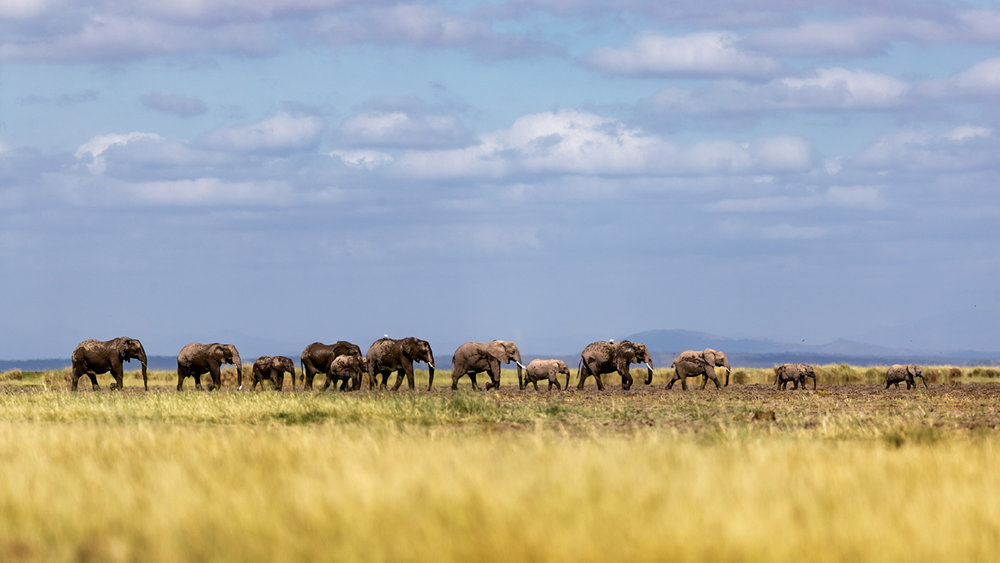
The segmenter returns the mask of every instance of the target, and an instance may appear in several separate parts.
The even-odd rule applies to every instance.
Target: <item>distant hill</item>
[[[698,350],[713,348],[725,351],[733,366],[754,367],[770,367],[788,362],[799,362],[817,364],[887,365],[895,363],[912,363],[936,365],[1000,365],[1000,352],[988,352],[968,350],[947,351],[899,349],[841,339],[820,345],[782,342],[767,339],[733,338],[700,332],[675,329],[643,331],[623,338],[646,344],[653,357],[654,366],[668,368],[676,355],[685,350]],[[0,361],[0,372],[17,368],[27,371],[39,371],[59,369],[72,365],[69,358]],[[555,355],[522,349],[524,363],[536,358],[562,358],[575,370],[579,361],[579,353],[568,355]],[[149,356],[147,368],[158,370],[176,370],[176,356]],[[439,369],[450,369],[450,354],[438,356],[436,364]],[[127,371],[139,369],[139,363],[134,360],[125,365]],[[244,363],[253,361],[253,357],[243,356]],[[298,362],[297,354],[291,356]]]
[[[656,367],[669,367],[670,363],[677,354],[685,350],[718,349],[726,352],[733,366],[768,367],[788,362],[797,362],[818,364],[847,363],[855,365],[885,365],[895,363],[942,364],[961,365],[995,365],[1000,363],[1000,352],[910,350],[893,348],[841,339],[822,345],[782,342],[764,339],[732,338],[699,332],[675,329],[645,331],[629,335],[625,339],[644,343],[649,349]]]

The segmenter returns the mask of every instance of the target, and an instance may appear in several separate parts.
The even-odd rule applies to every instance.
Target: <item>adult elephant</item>
[[[594,375],[599,390],[603,390],[602,374],[616,372],[622,377],[622,389],[629,390],[634,382],[630,372],[630,365],[634,363],[644,363],[647,368],[647,376],[645,384],[651,384],[653,375],[653,363],[645,345],[640,343],[634,343],[628,340],[623,340],[616,342],[597,341],[587,345],[582,352],[578,369],[579,378],[578,389],[583,389],[586,378]],[[567,389],[569,384],[569,374],[565,380]]]
[[[201,374],[209,373],[212,380],[208,387],[209,390],[221,388],[221,373],[220,369],[222,364],[236,364],[239,378],[239,388],[242,388],[242,371],[238,353],[233,345],[216,343],[207,344],[191,343],[181,349],[177,357],[177,369],[178,377],[177,390],[181,391],[185,377],[194,376],[197,390],[202,390],[201,381]]]
[[[491,380],[485,389],[500,388],[501,363],[515,362],[517,366],[517,374],[520,389],[524,389],[525,384],[523,378],[521,356],[516,344],[510,341],[494,340],[484,343],[470,341],[463,344],[456,349],[452,359],[452,389],[456,391],[458,379],[465,375],[469,376],[474,390],[478,389],[476,378],[478,373],[487,372]]]
[[[429,381],[428,390],[432,388],[434,372],[434,360],[431,348],[427,341],[411,337],[400,339],[392,339],[387,336],[373,342],[365,356],[367,361],[367,371],[370,381],[370,387],[374,388],[377,374],[382,374],[381,388],[386,389],[390,372],[397,371],[397,379],[392,390],[398,390],[405,374],[410,389],[415,389],[413,365],[414,361],[427,362],[429,369]]]
[[[326,375],[326,381],[324,389],[330,386],[331,380],[331,375],[328,369],[332,361],[336,358],[343,355],[354,355],[360,358],[362,354],[358,345],[345,341],[338,341],[333,344],[326,344],[319,342],[315,342],[309,345],[301,352],[300,359],[304,377],[303,385],[305,389],[312,389],[315,376],[319,373]],[[342,384],[341,391],[346,388]],[[295,385],[293,377],[293,390]]]
[[[263,389],[263,381],[270,381],[274,390],[282,391],[285,371],[290,373],[293,381],[295,377],[295,369],[293,359],[283,356],[262,356],[257,358],[253,365],[252,376],[252,389],[255,389],[259,383]]]
[[[782,390],[786,389],[789,382],[793,382],[793,389],[805,388],[806,378],[812,378],[814,383],[813,389],[816,390],[816,377],[814,367],[808,364],[798,363],[791,364],[787,363],[780,366],[775,366],[774,371],[778,388]]]
[[[719,351],[708,348],[702,351],[685,350],[675,358],[672,364],[675,372],[673,377],[666,388],[670,389],[677,380],[681,381],[682,389],[687,390],[686,377],[695,377],[700,375],[704,378],[701,389],[705,388],[709,379],[713,381],[717,388],[721,388],[719,381],[715,374],[715,367],[725,367],[726,373],[725,386],[728,386],[731,369],[729,362],[724,352]]]
[[[556,359],[534,359],[525,367],[525,384],[522,389],[526,388],[529,382],[534,386],[535,391],[538,391],[537,381],[542,380],[548,380],[548,388],[550,392],[553,385],[558,389],[561,389],[558,379],[558,374],[565,374],[568,380],[570,376],[570,370],[564,361]]]
[[[144,389],[148,391],[147,364],[147,357],[143,347],[139,340],[126,337],[120,337],[107,341],[102,341],[90,339],[82,342],[74,349],[71,359],[72,365],[72,390],[77,392],[79,379],[84,375],[89,376],[94,390],[100,389],[95,375],[110,372],[114,380],[110,389],[123,389],[123,363],[135,358],[141,362],[141,367]]]
[[[906,381],[906,388],[909,389],[916,386],[915,382],[915,378],[920,378],[927,389],[926,379],[923,374],[921,367],[914,364],[909,364],[905,365],[895,364],[888,368],[886,378],[886,389],[893,384],[898,388],[900,382]]]

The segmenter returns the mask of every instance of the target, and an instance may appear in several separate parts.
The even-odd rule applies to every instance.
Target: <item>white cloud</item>
[[[104,173],[106,166],[103,153],[114,145],[123,145],[138,140],[162,140],[162,136],[152,133],[133,132],[124,134],[113,134],[99,135],[92,138],[78,148],[73,156],[80,160],[86,160],[86,166],[92,174],[99,175]]]
[[[207,110],[205,103],[200,99],[181,95],[171,94],[149,93],[141,96],[140,100],[143,105],[152,109],[181,117],[191,117],[205,113]]]
[[[996,155],[1000,149],[1000,142],[990,128],[974,125],[965,125],[937,134],[921,130],[904,130],[883,136],[863,151],[855,160],[858,165],[868,168],[880,169],[887,172],[895,170],[929,172],[971,171],[997,167]]]
[[[639,102],[638,109],[644,114],[666,119],[684,116],[755,114],[777,111],[827,111],[856,110],[861,111],[895,109],[908,106],[911,89],[909,84],[885,74],[836,67],[818,69],[800,76],[779,78],[760,85],[733,81],[720,81],[694,91],[672,87],[666,88]]]
[[[241,126],[219,128],[204,135],[198,142],[209,149],[247,153],[285,153],[306,149],[317,145],[326,126],[325,120],[315,115],[296,114],[285,111],[281,111],[259,122]]]
[[[331,156],[339,159],[346,164],[353,167],[371,170],[392,162],[393,159],[391,155],[377,151],[371,150],[335,150],[330,152]]]
[[[908,87],[906,83],[886,75],[862,70],[850,70],[842,68],[826,68],[817,70],[814,76],[802,78],[785,78],[778,81],[780,85],[785,86],[793,98],[798,98],[798,103],[802,106],[808,106],[812,97],[814,103],[819,102],[830,107],[849,108],[868,108],[891,107],[898,105],[903,96],[907,93]]]
[[[342,123],[338,131],[339,140],[348,145],[358,147],[389,147],[442,148],[466,145],[471,139],[471,135],[454,116],[426,111],[416,111],[404,109],[374,109],[363,111],[350,116]]]
[[[713,174],[754,174],[806,170],[812,165],[813,156],[810,144],[799,137],[787,136],[765,137],[744,144],[725,140],[697,142],[685,147],[610,118],[579,111],[559,111],[526,115],[519,118],[509,128],[480,136],[479,143],[464,149],[403,152],[396,161],[396,173],[427,178],[471,177],[496,178],[528,174],[664,175]]]
[[[990,137],[993,133],[992,129],[987,127],[970,125],[964,125],[955,128],[945,134],[945,138],[952,141],[960,141],[966,139],[978,137]]]
[[[890,17],[869,17],[834,21],[807,21],[793,27],[762,29],[750,33],[745,41],[749,45],[765,51],[800,57],[829,56],[868,56],[885,52],[894,40],[908,40],[926,42],[942,40],[954,32],[947,24],[927,19],[894,16]]]
[[[968,69],[949,78],[930,82],[930,90],[941,97],[991,97],[1000,96],[1000,56],[977,63]]]
[[[614,74],[649,76],[731,76],[749,78],[757,78],[774,74],[780,67],[779,62],[774,59],[745,52],[737,47],[737,38],[734,34],[725,32],[704,32],[680,36],[669,36],[647,33],[640,34],[633,38],[629,46],[624,48],[607,47],[595,49],[586,57],[592,66]]]
[[[809,188],[797,194],[759,197],[731,198],[710,204],[708,208],[713,211],[732,213],[779,213],[817,209],[841,208],[856,209],[878,209],[887,203],[882,195],[883,185],[857,185],[855,186],[832,186],[824,191]]]
[[[292,198],[292,190],[285,182],[275,181],[229,182],[216,178],[197,178],[171,181],[143,182],[124,185],[123,189],[129,193],[138,202],[154,205],[170,205],[193,206],[223,204],[228,205],[268,205],[288,203]]]

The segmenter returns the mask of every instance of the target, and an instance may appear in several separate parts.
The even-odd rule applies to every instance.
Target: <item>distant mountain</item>
[[[650,351],[657,366],[669,367],[670,363],[677,354],[685,350],[718,349],[726,352],[733,366],[768,367],[788,362],[798,362],[819,364],[846,363],[857,365],[883,365],[895,363],[946,364],[963,365],[992,365],[1000,363],[1000,352],[911,350],[893,348],[841,339],[822,345],[782,342],[764,339],[732,338],[699,332],[675,329],[646,331],[626,336],[628,340],[644,343]]]

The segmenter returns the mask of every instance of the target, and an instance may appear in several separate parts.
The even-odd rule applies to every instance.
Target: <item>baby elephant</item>
[[[281,390],[283,386],[284,374],[286,372],[290,373],[294,381],[295,373],[294,361],[289,358],[284,356],[260,356],[254,363],[252,373],[252,389],[256,389],[257,385],[260,384],[263,390],[263,381],[270,381],[274,390]]]
[[[816,390],[816,377],[814,369],[811,365],[805,364],[797,363],[795,364],[784,364],[773,369],[776,376],[776,382],[780,390],[786,390],[788,381],[793,383],[793,389],[799,389],[800,385],[804,390],[806,378],[812,378],[814,384],[812,389]]]
[[[922,372],[922,368],[913,364],[903,365],[896,364],[891,366],[887,371],[886,380],[886,390],[892,383],[898,388],[900,382],[905,381],[907,390],[916,386],[914,378],[919,377],[923,382],[926,389],[927,387],[926,380]]]
[[[550,359],[548,360],[536,359],[530,362],[526,367],[526,377],[521,389],[525,389],[530,382],[536,391],[538,390],[537,381],[547,379],[549,391],[554,384],[556,388],[562,390],[557,378],[559,374],[565,374],[568,380],[570,375],[570,371],[566,363],[562,360]]]
[[[321,390],[325,391],[333,383],[337,381],[341,381],[340,390],[345,391],[349,388],[353,390],[360,390],[362,377],[367,371],[367,366],[366,359],[362,356],[352,354],[348,355],[339,355],[332,359],[327,371],[328,376]],[[350,387],[347,386],[350,381]]]

